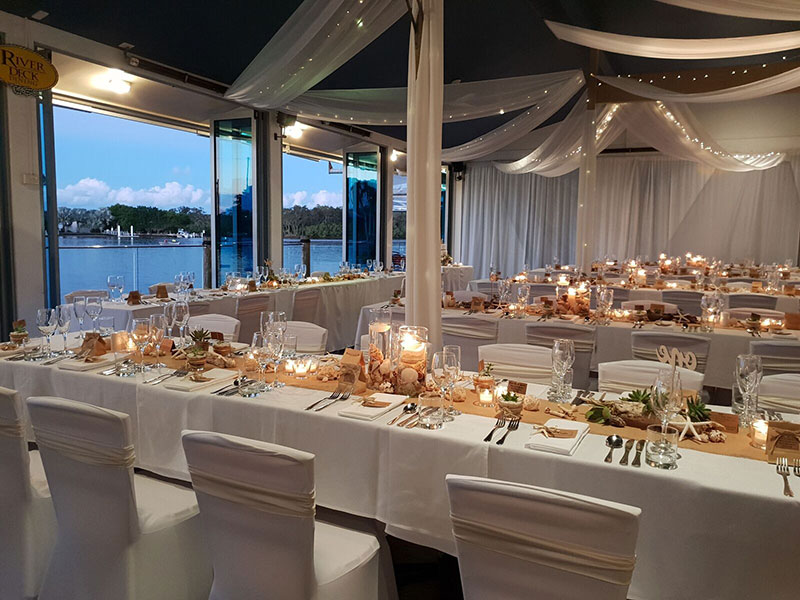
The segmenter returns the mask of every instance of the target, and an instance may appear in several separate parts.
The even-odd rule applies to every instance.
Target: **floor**
[[[400,600],[463,600],[457,559],[449,555],[395,538],[387,536],[393,560],[396,581]]]

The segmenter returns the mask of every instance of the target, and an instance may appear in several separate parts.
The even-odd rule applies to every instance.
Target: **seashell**
[[[407,384],[415,382],[418,378],[418,374],[416,370],[412,368],[408,367],[402,370],[400,374],[400,378],[401,382]]]
[[[391,364],[390,360],[387,359],[380,363],[379,369],[381,374],[383,375],[387,375],[391,370]]]

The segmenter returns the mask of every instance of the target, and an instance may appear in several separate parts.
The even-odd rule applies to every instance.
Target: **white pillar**
[[[428,327],[429,340],[435,348],[441,347],[441,271],[440,248],[441,150],[443,95],[443,0],[416,0],[413,4],[413,19],[410,40],[408,79],[407,238],[406,323]]]

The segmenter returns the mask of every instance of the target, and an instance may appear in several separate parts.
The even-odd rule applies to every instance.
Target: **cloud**
[[[333,192],[325,190],[320,190],[311,194],[304,190],[283,195],[283,204],[284,208],[291,208],[295,206],[304,206],[308,208],[313,208],[317,206],[323,206],[342,207],[342,192]]]
[[[59,188],[57,195],[59,205],[64,207],[97,208],[118,204],[133,206],[150,206],[166,209],[184,206],[200,208],[206,212],[211,211],[211,197],[207,191],[189,184],[183,185],[177,182],[168,182],[161,186],[155,186],[145,189],[134,189],[130,187],[112,188],[104,181],[93,178],[83,178],[78,183],[68,185],[64,188]]]
[[[191,174],[191,167],[189,166],[179,167],[181,166],[173,166],[172,169],[172,173],[175,175],[187,175],[187,176]]]

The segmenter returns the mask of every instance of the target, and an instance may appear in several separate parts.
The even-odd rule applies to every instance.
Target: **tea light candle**
[[[757,448],[766,449],[766,445],[768,429],[768,422],[762,419],[754,421],[751,426],[751,445]]]
[[[494,395],[493,390],[484,388],[483,388],[478,391],[479,403],[480,401],[481,405],[488,406],[492,404],[494,400]]]
[[[577,294],[576,288],[573,287],[569,287],[567,291],[568,296],[573,297],[575,297]]]
[[[287,374],[291,374],[295,372],[295,360],[293,359],[287,359],[284,364],[284,369]]]
[[[297,377],[302,378],[308,375],[311,370],[311,359],[304,358],[296,360],[294,364],[294,372]]]
[[[561,286],[565,286],[569,285],[569,280],[565,275],[561,274],[558,278],[557,281],[557,285]]]
[[[667,258],[665,253],[661,253],[659,256],[660,261],[661,260],[665,260]]]

